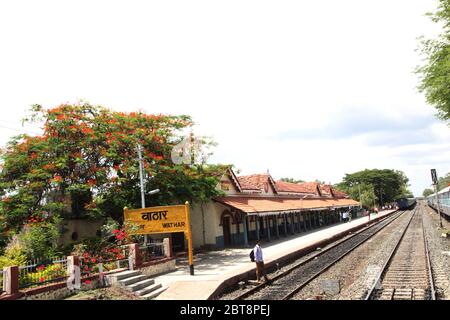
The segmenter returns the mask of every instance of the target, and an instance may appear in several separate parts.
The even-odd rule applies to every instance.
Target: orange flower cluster
[[[47,164],[43,166],[43,169],[46,170],[51,170],[55,169],[55,165],[53,164]]]
[[[147,153],[147,156],[152,159],[159,161],[163,160],[163,157],[152,152],[148,152],[150,153]]]
[[[94,132],[94,130],[92,128],[88,127],[83,127],[82,130],[83,133],[86,134],[93,134]]]
[[[59,175],[55,175],[55,177],[50,181],[53,182],[59,183],[63,181],[63,178]]]

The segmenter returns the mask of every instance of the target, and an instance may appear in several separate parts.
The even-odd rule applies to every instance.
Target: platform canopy
[[[327,199],[323,198],[319,199],[305,199],[293,198],[271,197],[249,197],[229,196],[216,198],[214,200],[236,210],[247,214],[248,215],[256,215],[261,216],[305,211],[332,210],[340,208],[356,207],[360,205],[360,203],[352,199]]]

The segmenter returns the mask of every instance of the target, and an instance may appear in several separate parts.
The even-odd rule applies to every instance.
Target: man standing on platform
[[[257,240],[256,244],[253,250],[256,264],[256,270],[257,282],[260,282],[261,277],[265,277],[264,278],[267,283],[269,280],[266,274],[265,273],[264,263],[262,250],[260,246],[260,240]]]

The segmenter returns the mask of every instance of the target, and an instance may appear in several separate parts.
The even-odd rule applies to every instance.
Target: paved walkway
[[[209,298],[219,286],[224,281],[234,276],[251,270],[255,268],[255,264],[250,261],[249,256],[250,248],[223,249],[222,250],[196,254],[194,260],[195,275],[190,277],[186,259],[179,259],[179,265],[176,271],[156,277],[156,280],[169,288],[156,299],[160,300],[205,300]],[[268,243],[262,243],[261,245],[266,263],[284,256],[292,252],[308,246],[357,226],[361,225],[368,222],[368,216],[354,219],[350,222],[337,224],[308,232],[289,236],[286,238],[282,236],[277,240],[273,240]],[[371,216],[378,218],[394,211],[395,210],[387,210]]]

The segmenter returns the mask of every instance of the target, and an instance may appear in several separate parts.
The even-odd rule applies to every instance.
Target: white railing
[[[19,288],[25,288],[44,285],[50,283],[56,282],[63,281],[67,278],[67,258],[59,257],[61,258],[41,259],[37,259],[29,261],[27,265],[19,266]]]

